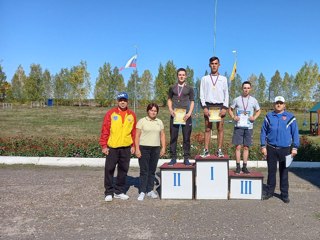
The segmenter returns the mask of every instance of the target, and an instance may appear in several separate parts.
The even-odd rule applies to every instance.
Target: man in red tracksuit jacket
[[[124,200],[128,200],[129,196],[125,194],[126,177],[129,169],[130,157],[135,151],[134,144],[136,125],[136,116],[134,112],[128,109],[128,93],[122,92],[117,95],[118,105],[117,107],[110,110],[105,115],[102,127],[100,139],[99,143],[102,148],[102,152],[106,154],[104,186],[105,186],[105,201],[110,202],[115,198],[118,198]],[[113,177],[116,165],[117,165],[117,180],[114,188],[113,186]]]

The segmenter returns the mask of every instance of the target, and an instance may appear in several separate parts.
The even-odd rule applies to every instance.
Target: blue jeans
[[[142,192],[147,193],[153,190],[154,187],[155,175],[156,170],[160,154],[160,147],[158,146],[155,147],[151,146],[140,146],[141,156],[141,158],[139,158],[140,174],[140,186],[139,190],[140,194]]]

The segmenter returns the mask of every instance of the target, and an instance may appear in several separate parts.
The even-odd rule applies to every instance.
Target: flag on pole
[[[236,64],[237,66],[236,61],[234,64],[230,78],[230,81],[234,80],[236,73],[237,68],[236,70],[237,67]]]
[[[135,68],[136,68],[137,55],[134,55],[134,56],[130,58],[127,62],[125,66],[123,66],[118,70],[121,71],[126,68],[132,68],[130,67]]]

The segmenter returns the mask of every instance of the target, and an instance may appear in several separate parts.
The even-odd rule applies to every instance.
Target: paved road
[[[267,201],[249,200],[157,200],[146,199],[142,202],[137,202],[138,169],[131,168],[128,179],[129,185],[128,195],[131,197],[128,201],[116,200],[110,203],[103,202],[103,168],[68,168],[24,166],[1,166],[0,168],[0,239],[292,239],[319,239],[320,233],[320,169],[293,169],[290,173],[290,204],[285,204],[279,199],[275,197]],[[260,170],[266,175],[265,169]]]

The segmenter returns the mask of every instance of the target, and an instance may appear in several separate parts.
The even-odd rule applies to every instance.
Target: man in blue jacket
[[[281,198],[284,203],[289,203],[290,201],[288,193],[289,186],[288,179],[288,169],[286,166],[286,156],[291,155],[293,158],[297,153],[297,149],[299,146],[299,140],[298,125],[295,117],[292,113],[285,111],[285,99],[281,96],[276,96],[274,102],[274,111],[267,114],[262,125],[260,138],[261,146],[261,151],[267,160],[268,170],[267,188],[262,198],[266,200],[272,197],[274,193],[276,184],[276,180],[277,162],[279,162],[280,188],[281,194]]]

